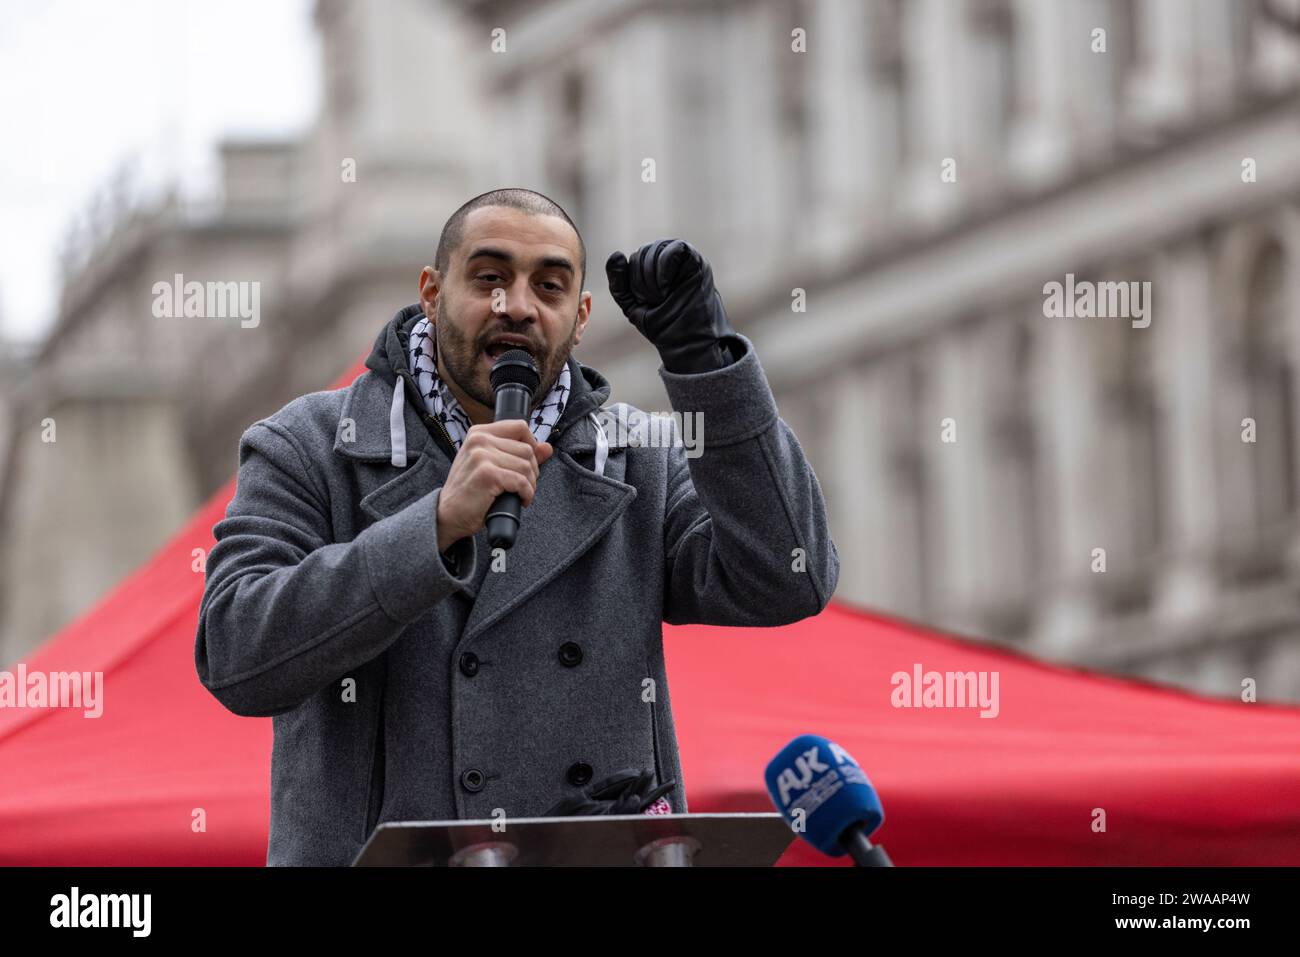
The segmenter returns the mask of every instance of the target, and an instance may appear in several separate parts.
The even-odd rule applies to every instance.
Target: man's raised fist
[[[720,296],[714,287],[712,271],[708,262],[694,247],[682,240],[673,239],[644,244],[628,258],[617,250],[607,259],[606,268],[611,296],[634,326],[656,347],[668,372],[686,374],[713,371],[729,364],[733,359],[720,339],[735,335],[726,316]]]

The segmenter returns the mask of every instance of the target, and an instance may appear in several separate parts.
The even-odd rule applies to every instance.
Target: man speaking
[[[818,481],[777,408],[751,341],[730,328],[707,261],[684,241],[661,241],[610,256],[605,266],[613,300],[660,354],[660,375],[675,413],[648,430],[646,413],[621,403],[604,409],[611,383],[572,356],[591,318],[584,241],[561,207],[529,189],[502,189],[472,198],[447,220],[432,265],[419,274],[420,302],[402,309],[379,332],[363,373],[344,389],[306,394],[248,428],[240,440],[237,491],[214,531],[196,637],[196,667],[202,684],[228,709],[243,716],[273,716],[272,793],[268,865],[348,865],[381,821],[514,818],[576,813],[685,812],[687,808],[663,655],[661,622],[774,627],[819,613],[837,586],[839,563]],[[537,372],[526,418],[495,420],[494,366],[510,348],[526,351]],[[490,546],[486,518],[505,492],[520,497],[519,525],[511,548]],[[678,412],[704,424],[700,452],[688,456],[675,425]],[[638,441],[657,432],[670,441]]]

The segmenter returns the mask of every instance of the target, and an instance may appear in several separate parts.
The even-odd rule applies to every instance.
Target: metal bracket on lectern
[[[510,843],[497,841],[476,843],[456,851],[448,861],[448,866],[510,866],[517,857],[519,852],[517,847]]]

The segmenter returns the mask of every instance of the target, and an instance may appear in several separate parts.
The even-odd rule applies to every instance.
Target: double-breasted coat
[[[346,388],[303,395],[247,429],[240,439],[236,493],[214,530],[196,636],[196,666],[201,683],[231,712],[273,719],[272,788],[268,865],[348,865],[380,821],[538,817],[561,798],[619,768],[654,768],[656,783],[678,781],[668,798],[675,813],[688,810],[662,647],[662,622],[774,627],[819,613],[837,586],[839,562],[818,480],[776,406],[751,340],[736,335],[731,366],[690,376],[659,371],[674,412],[703,414],[702,454],[691,458],[682,442],[649,442],[644,411],[619,403],[604,410],[611,384],[571,356],[572,392],[550,439],[556,453],[541,467],[534,502],[524,510],[515,545],[494,561],[483,531],[456,544],[445,561],[437,550],[436,507],[456,450],[423,408],[405,359],[408,336],[421,311],[409,305],[380,330],[365,371]],[[606,426],[620,416],[632,426],[630,437]]]

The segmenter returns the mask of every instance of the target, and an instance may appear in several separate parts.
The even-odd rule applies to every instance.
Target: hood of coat
[[[423,314],[422,306],[417,303],[402,308],[379,332],[365,364],[391,391],[389,442],[393,464],[405,464],[408,441],[413,443],[410,451],[418,452],[423,442],[408,433],[404,425],[408,420],[408,405],[424,423],[430,439],[439,446],[450,460],[457,452],[426,412],[407,359],[410,333]],[[571,377],[571,395],[548,440],[556,447],[572,452],[594,449],[597,445],[596,428],[589,415],[604,405],[611,393],[610,383],[596,370],[582,365],[571,353],[567,361]]]

